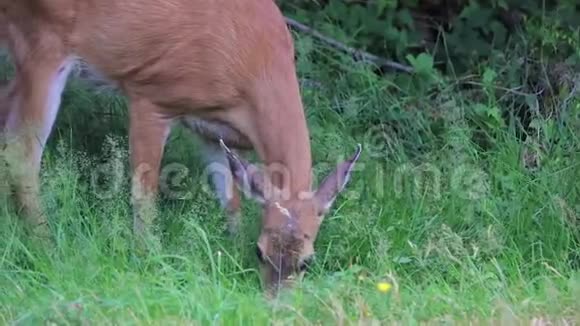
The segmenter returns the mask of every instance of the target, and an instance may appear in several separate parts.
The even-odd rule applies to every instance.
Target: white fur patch
[[[67,58],[55,72],[50,83],[48,95],[46,102],[46,114],[42,128],[41,140],[43,141],[42,146],[44,146],[47,139],[51,132],[51,130],[58,114],[61,102],[62,94],[66,85],[67,80],[73,66],[74,62],[71,58]]]
[[[279,210],[282,214],[290,218],[292,217],[290,213],[287,208],[282,207],[278,202],[274,202],[275,205]]]
[[[56,69],[48,82],[48,86],[47,95],[44,99],[44,107],[38,108],[44,112],[42,123],[36,133],[37,143],[41,148],[44,147],[49,137],[56,119],[60,107],[62,94],[66,85],[67,80],[75,61],[74,59],[69,57],[65,59],[57,69]],[[6,123],[7,130],[10,131],[18,132],[17,128],[21,126],[19,113],[21,115],[21,110],[11,110],[8,115]],[[41,151],[34,151],[38,156],[31,158],[36,161],[40,161],[42,153],[42,149]],[[22,99],[16,99],[20,101],[17,105],[22,105]]]

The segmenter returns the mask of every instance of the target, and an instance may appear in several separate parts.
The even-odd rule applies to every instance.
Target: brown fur
[[[2,103],[7,136],[18,141],[9,142],[8,151],[15,155],[26,173],[14,172],[19,203],[32,226],[46,221],[38,196],[38,174],[43,147],[49,135],[53,122],[48,100],[54,95],[53,82],[66,74],[68,61],[80,57],[118,85],[130,101],[130,147],[134,181],[132,187],[136,233],[145,233],[152,226],[152,204],[157,194],[160,164],[166,139],[174,121],[183,121],[207,140],[217,142],[221,139],[230,146],[255,150],[265,165],[280,164],[288,174],[287,180],[270,174],[251,189],[256,199],[268,184],[279,190],[287,190],[287,197],[259,198],[264,203],[263,228],[258,244],[265,256],[275,259],[273,263],[265,265],[267,286],[279,285],[295,272],[298,262],[313,254],[313,244],[323,215],[341,190],[358,156],[340,166],[317,192],[311,192],[311,157],[309,139],[294,63],[294,50],[291,36],[275,3],[270,0],[165,0],[0,0],[0,37],[4,34],[18,73],[14,79],[16,94]],[[237,182],[241,187],[250,165],[237,157],[223,144]],[[227,206],[228,211],[239,212],[239,198],[235,194]],[[279,210],[280,204],[293,214],[288,217]],[[302,200],[301,195],[311,193],[315,195]],[[275,276],[271,270],[285,270]]]

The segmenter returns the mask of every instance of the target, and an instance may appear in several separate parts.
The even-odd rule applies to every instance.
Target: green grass
[[[43,198],[57,242],[56,248],[44,248],[24,236],[6,192],[0,193],[0,323],[20,325],[54,324],[267,324],[345,324],[397,322],[405,324],[454,322],[525,323],[539,317],[556,323],[580,320],[580,273],[580,184],[578,116],[571,113],[567,126],[559,127],[557,140],[545,133],[533,139],[547,146],[536,171],[522,166],[523,145],[513,119],[501,127],[473,114],[476,101],[498,106],[509,113],[510,105],[490,97],[479,101],[457,90],[450,81],[437,87],[436,96],[413,87],[413,82],[378,77],[351,63],[347,72],[332,68],[336,63],[314,65],[303,51],[299,64],[301,77],[330,81],[321,89],[303,88],[311,134],[316,175],[321,178],[337,160],[351,154],[359,141],[363,144],[362,160],[347,189],[326,219],[316,243],[317,262],[312,272],[294,290],[283,293],[278,300],[269,302],[262,296],[253,248],[259,229],[259,206],[245,199],[241,236],[233,240],[224,235],[225,218],[208,191],[196,151],[196,142],[183,130],[174,130],[166,151],[164,166],[178,166],[188,173],[182,180],[174,173],[172,190],[182,198],[163,197],[160,203],[163,246],[161,255],[137,256],[133,250],[129,196],[125,101],[115,96],[99,94],[73,83],[64,96],[63,107],[43,161]],[[380,293],[375,287],[380,280],[394,284],[390,293]],[[110,176],[93,183],[98,172]],[[385,129],[376,127],[380,121],[389,126]],[[120,177],[114,178],[115,167],[119,168]]]

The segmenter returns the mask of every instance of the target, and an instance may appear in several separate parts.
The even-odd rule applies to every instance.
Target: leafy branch
[[[349,54],[359,60],[372,63],[380,67],[387,67],[408,73],[413,72],[413,68],[387,59],[367,52],[362,50],[350,47],[336,40],[324,35],[318,31],[291,18],[285,17],[286,23],[291,27],[301,32],[308,34],[325,43],[333,47]]]

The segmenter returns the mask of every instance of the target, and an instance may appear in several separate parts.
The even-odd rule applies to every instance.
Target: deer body
[[[264,205],[262,224],[264,228],[258,246],[265,257],[283,256],[284,264],[296,263],[312,253],[311,247],[318,229],[320,207],[329,206],[348,178],[354,160],[347,162],[330,177],[324,194],[312,192],[310,143],[294,63],[294,50],[291,36],[277,7],[271,0],[25,0],[0,0],[0,19],[16,70],[16,76],[3,91],[0,126],[8,137],[7,152],[26,166],[12,171],[18,200],[30,225],[40,225],[47,222],[38,198],[39,184],[38,176],[43,148],[49,136],[59,109],[61,95],[71,68],[79,57],[118,85],[129,100],[130,132],[129,136],[133,176],[134,229],[137,234],[147,233],[152,224],[154,201],[157,194],[160,165],[166,139],[174,123],[180,122],[203,139],[206,163],[218,163],[228,168],[221,171],[223,179],[213,178],[222,204],[230,217],[230,227],[234,233],[239,215],[239,197],[232,189],[231,177]],[[266,166],[277,164],[284,167],[287,178],[267,175],[261,179],[250,175],[256,168],[233,153],[227,146],[240,149],[254,149]],[[272,276],[273,270],[281,271],[282,262],[264,262],[268,283],[279,283],[297,269],[288,267],[279,277]],[[269,252],[274,249],[271,233],[282,239],[281,247],[300,237],[297,255],[276,247],[282,254]],[[276,190],[273,197],[265,198],[265,185],[287,192],[282,198]],[[309,234],[305,245],[304,234]]]

